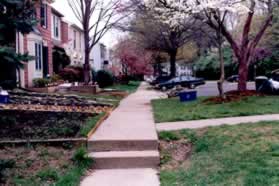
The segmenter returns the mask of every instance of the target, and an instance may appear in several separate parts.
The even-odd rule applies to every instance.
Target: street
[[[218,96],[219,92],[218,94],[217,82],[215,81],[207,81],[206,84],[198,87],[196,89],[198,92],[198,96]],[[237,90],[237,83],[233,83],[225,82],[224,84],[224,88],[225,92],[233,90]],[[248,89],[250,90],[254,90],[255,88],[255,83],[253,82],[248,82]]]

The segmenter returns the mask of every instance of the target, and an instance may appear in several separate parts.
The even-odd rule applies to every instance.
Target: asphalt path
[[[207,81],[206,84],[198,87],[196,89],[198,93],[198,96],[218,96],[219,92],[218,94],[217,82],[215,81]],[[225,82],[224,84],[224,88],[225,92],[235,90],[237,90],[237,83],[233,83]],[[255,83],[253,82],[248,82],[247,85],[249,90],[255,90]]]

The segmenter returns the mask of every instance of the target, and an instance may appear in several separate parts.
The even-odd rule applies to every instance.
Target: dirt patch
[[[165,141],[160,141],[160,148],[161,154],[160,152],[161,164],[161,169],[164,170],[176,170],[177,168],[182,166],[187,168],[189,165],[189,157],[191,156],[192,150],[192,144],[184,139],[180,139],[182,140],[174,141],[169,141],[171,142]]]
[[[65,172],[73,163],[71,159],[74,153],[74,149],[66,149],[61,147],[39,146],[34,147],[15,147],[17,148],[10,147],[0,148],[0,161],[12,161],[14,165],[7,169],[5,169],[4,176],[5,183],[2,185],[17,185],[14,183],[16,179],[22,179],[26,180],[31,179],[40,179],[40,171],[43,176],[43,171],[47,172],[48,170],[52,170],[52,172],[56,172],[60,175],[64,174]],[[50,184],[52,180],[48,180],[48,183]]]
[[[253,96],[263,96],[265,95],[257,92],[258,91],[252,90],[248,90],[246,91],[230,91],[226,93],[225,94],[225,98],[217,97],[212,97],[208,99],[204,100],[204,103],[211,104],[218,104],[232,102],[240,101],[245,98]]]

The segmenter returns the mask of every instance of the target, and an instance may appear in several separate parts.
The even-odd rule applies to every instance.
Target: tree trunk
[[[177,49],[173,51],[172,50],[169,54],[170,58],[170,75],[171,77],[175,77],[176,75],[176,63]]]
[[[247,86],[248,70],[248,66],[249,66],[248,62],[247,62],[243,59],[242,58],[239,62],[239,75],[238,90],[241,91],[245,91],[247,90]]]
[[[223,85],[225,80],[225,71],[224,58],[222,46],[223,39],[221,31],[221,27],[220,26],[218,33],[217,31],[218,47],[218,51],[220,66],[220,78],[218,82],[217,81],[217,85],[219,92],[219,96],[224,99],[225,99],[224,89]]]
[[[222,44],[219,44],[218,50],[220,63],[220,78],[218,82],[217,83],[218,88],[219,92],[219,96],[223,98],[224,100],[225,98],[224,90],[223,86],[225,79],[225,70],[224,59],[223,55]]]
[[[90,50],[91,52],[89,44],[91,42],[89,42],[90,40],[89,33],[88,31],[84,31],[84,39],[85,51],[84,55],[85,53],[84,69],[83,68],[84,74],[84,82],[86,85],[89,84],[90,80],[91,80],[90,71],[91,71],[90,64]]]

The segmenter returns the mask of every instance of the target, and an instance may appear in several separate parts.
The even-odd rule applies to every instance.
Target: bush
[[[93,68],[91,72],[92,78],[93,79],[91,80],[96,81],[97,75],[97,73]]]
[[[83,68],[79,66],[69,66],[65,68],[59,73],[59,74],[62,79],[66,81],[73,82],[83,82],[84,80]]]
[[[54,75],[50,77],[51,84],[52,83],[54,83],[59,81],[63,79],[57,74],[54,74]]]
[[[109,87],[107,86],[112,86],[114,82],[114,78],[112,74],[112,73],[109,72],[104,70],[100,70],[97,72],[96,79],[96,80],[100,88]]]
[[[1,87],[6,90],[11,90],[15,88],[16,88],[16,81],[12,80],[7,80],[0,82],[0,87]]]
[[[33,86],[37,88],[40,88],[47,87],[47,86],[50,81],[48,79],[42,78],[35,78],[37,79],[33,79]]]

